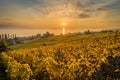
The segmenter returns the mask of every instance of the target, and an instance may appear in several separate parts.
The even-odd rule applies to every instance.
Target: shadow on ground
[[[119,57],[115,57],[109,56],[107,58],[108,62],[106,63],[102,63],[100,69],[94,73],[93,74],[93,79],[98,80],[120,80],[120,55]]]

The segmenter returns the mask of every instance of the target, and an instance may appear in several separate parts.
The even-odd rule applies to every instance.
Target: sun
[[[62,25],[65,26],[67,24],[64,22],[62,22]]]

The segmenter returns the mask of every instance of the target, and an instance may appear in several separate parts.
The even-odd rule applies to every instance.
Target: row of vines
[[[6,67],[6,71],[8,79],[15,80],[33,80],[31,79],[38,80],[107,80],[120,79],[120,36],[118,35],[115,41],[113,35],[109,36],[100,36],[98,37],[92,36],[85,38],[82,39],[78,41],[74,41],[69,43],[63,43],[55,45],[41,46],[43,47],[38,48],[24,49],[14,50],[10,52],[0,54],[0,57],[2,60],[3,65]]]

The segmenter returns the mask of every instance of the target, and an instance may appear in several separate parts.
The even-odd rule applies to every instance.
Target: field
[[[115,34],[114,32],[109,32],[107,33],[90,34],[82,35],[61,35],[44,38],[37,38],[33,40],[28,40],[23,43],[24,44],[19,44],[10,46],[8,47],[12,49],[12,51],[6,52],[1,53],[0,56],[1,63],[5,68],[6,75],[8,80],[114,80],[112,79],[119,80],[120,78],[120,33]]]
[[[98,33],[100,34],[95,34],[81,35],[60,35],[54,36],[43,38],[36,38],[32,40],[28,40],[24,41],[24,44],[21,44],[9,46],[9,48],[14,49],[19,49],[30,48],[34,48],[42,46],[54,45],[64,43],[62,44],[66,43],[77,42],[82,40],[83,39],[88,38],[86,39],[91,38],[104,37],[108,37],[112,34],[114,37],[114,33]]]

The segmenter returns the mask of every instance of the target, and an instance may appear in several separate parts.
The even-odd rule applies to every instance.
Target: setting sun
[[[65,26],[67,24],[64,22],[62,22],[62,25]]]

